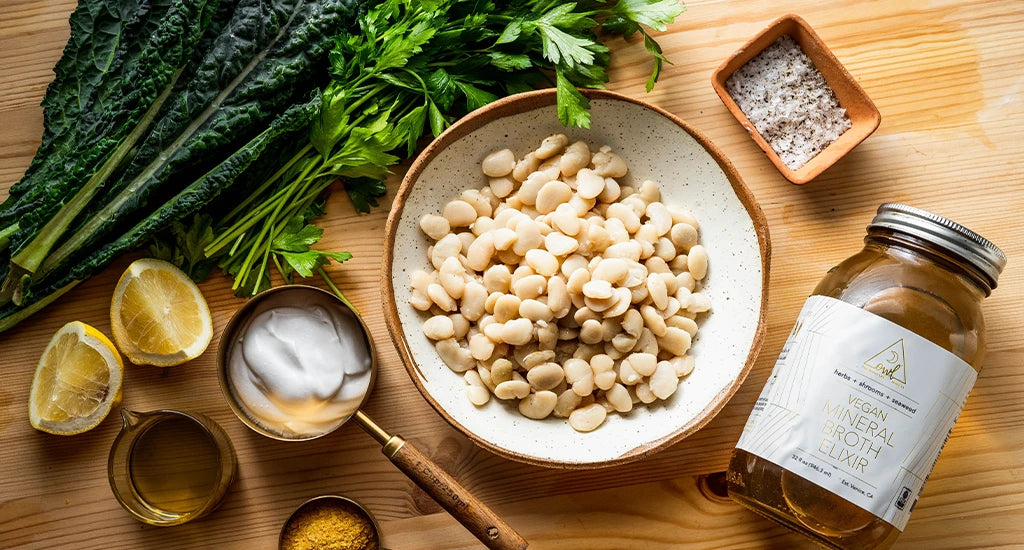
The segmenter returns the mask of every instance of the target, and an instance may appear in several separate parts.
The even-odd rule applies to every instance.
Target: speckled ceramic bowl
[[[654,106],[608,91],[588,91],[592,109],[591,129],[566,129],[557,121],[554,90],[543,90],[504,98],[463,118],[432,143],[410,167],[387,221],[383,300],[389,328],[414,384],[448,422],[485,448],[506,457],[533,464],[566,468],[595,468],[639,459],[686,437],[708,422],[736,391],[750,369],[763,339],[770,247],[765,217],[733,166],[709,140],[685,122]],[[440,213],[442,206],[470,187],[483,187],[487,181],[480,171],[480,161],[491,151],[508,147],[519,157],[536,148],[542,138],[560,131],[595,148],[607,143],[631,166],[625,182],[636,184],[648,178],[660,184],[663,202],[692,209],[701,225],[701,240],[709,252],[711,266],[704,290],[713,302],[713,311],[704,318],[692,349],[697,368],[681,382],[680,390],[664,403],[636,407],[627,415],[612,414],[602,426],[590,433],[575,432],[564,419],[530,420],[520,415],[514,404],[493,399],[479,409],[468,401],[462,376],[448,369],[420,328],[426,316],[409,305],[409,274],[417,269],[431,269],[425,250],[431,243],[417,225],[423,213]]]

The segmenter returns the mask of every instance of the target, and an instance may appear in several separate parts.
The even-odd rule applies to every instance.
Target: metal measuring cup
[[[362,517],[368,524],[376,541],[375,550],[384,550],[381,545],[380,526],[373,514],[365,507],[353,499],[347,497],[335,495],[323,495],[307,500],[295,509],[283,525],[279,535],[278,550],[287,550],[285,545],[289,530],[293,523],[297,521],[308,508],[321,504],[328,505],[334,504],[345,505]]]
[[[302,303],[304,297],[311,301],[338,308],[346,315],[353,315],[362,331],[371,359],[371,380],[360,404],[360,409],[369,397],[376,377],[377,360],[369,330],[359,315],[335,295],[315,287],[300,285],[287,285],[269,289],[258,294],[237,310],[226,326],[219,342],[217,358],[218,374],[221,388],[232,410],[240,420],[256,432],[273,439],[284,441],[298,441],[322,437],[332,432],[351,418],[382,446],[385,456],[475,536],[489,548],[496,550],[523,550],[529,545],[518,533],[429,458],[399,435],[388,433],[358,408],[349,418],[342,418],[333,426],[319,433],[294,437],[275,432],[263,426],[247,411],[233,388],[228,371],[233,348],[238,343],[239,332],[247,327],[249,321],[256,313],[269,309],[266,305],[274,303]]]

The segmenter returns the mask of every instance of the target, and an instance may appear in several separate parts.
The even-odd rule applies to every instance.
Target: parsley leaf
[[[635,24],[645,25],[659,31],[664,31],[672,21],[686,10],[685,5],[678,0],[621,0],[610,10],[618,16]]]
[[[181,221],[174,221],[169,228],[154,239],[149,247],[148,252],[151,257],[167,261],[181,268],[193,281],[200,282],[207,279],[217,265],[217,260],[207,258],[204,249],[214,238],[211,216],[204,214],[195,214],[188,226]]]
[[[589,100],[565,77],[561,69],[556,69],[557,110],[558,116],[563,125],[590,128]]]

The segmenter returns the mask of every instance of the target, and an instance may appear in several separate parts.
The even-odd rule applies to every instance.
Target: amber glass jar
[[[830,270],[807,301],[734,451],[728,473],[728,491],[735,501],[828,547],[844,550],[889,548],[901,532],[981,366],[985,345],[985,328],[980,303],[994,288],[1007,259],[996,246],[968,229],[945,218],[902,204],[883,204],[867,229],[864,249]]]

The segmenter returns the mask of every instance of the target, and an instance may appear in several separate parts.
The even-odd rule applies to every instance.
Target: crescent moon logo
[[[900,339],[880,351],[862,364],[881,379],[891,382],[900,388],[905,387],[907,380],[904,341]]]

